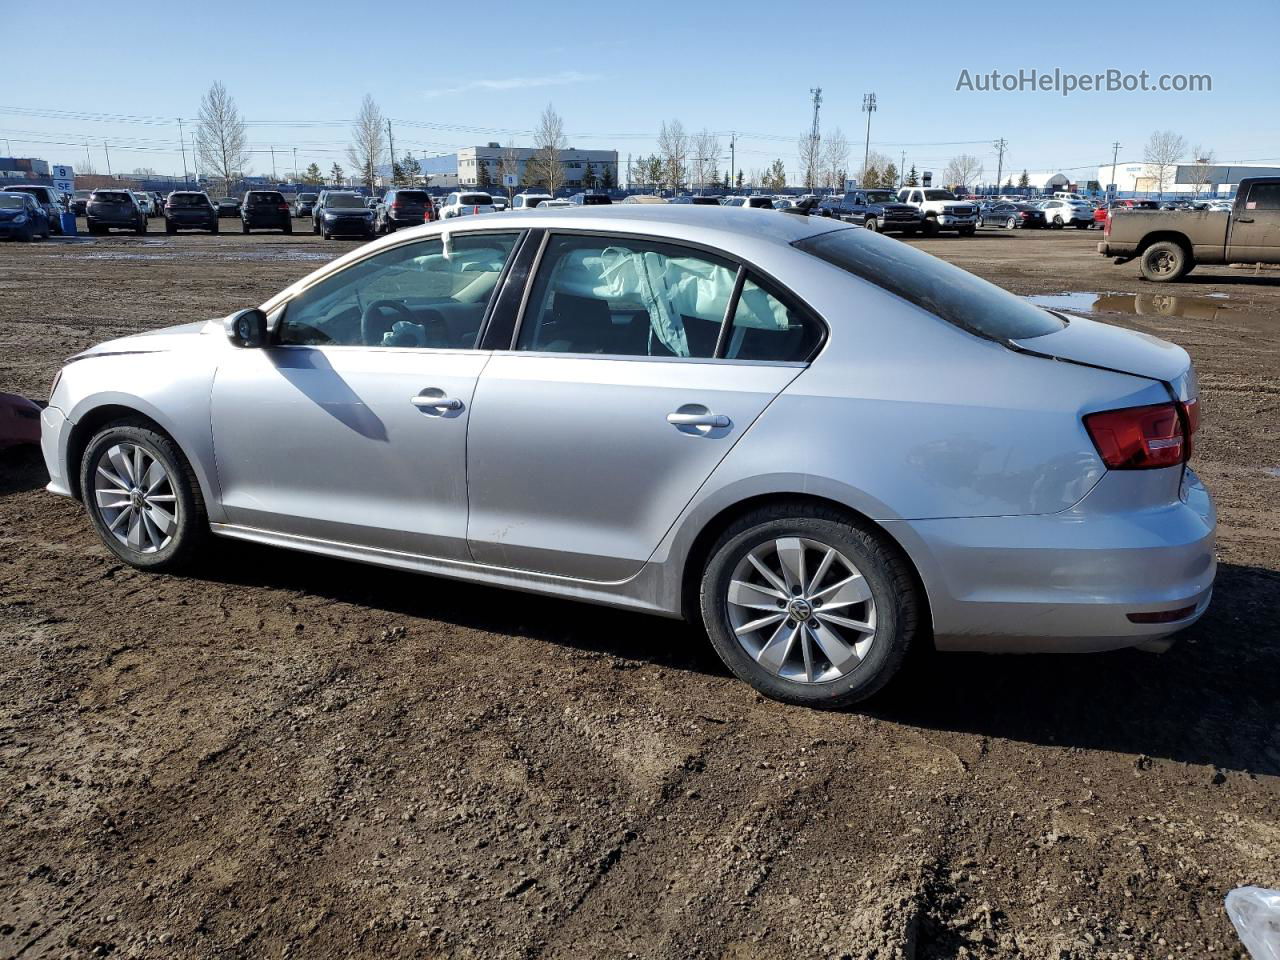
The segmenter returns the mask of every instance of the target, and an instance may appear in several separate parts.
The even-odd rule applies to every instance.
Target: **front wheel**
[[[125,562],[143,570],[175,570],[190,561],[208,534],[208,523],[204,502],[192,468],[174,442],[142,421],[127,420],[113,423],[100,430],[87,445],[80,467],[81,494],[94,526],[106,546]]]
[[[807,504],[783,504],[752,512],[734,523],[719,539],[704,570],[700,595],[702,619],[715,650],[736,675],[770,698],[811,707],[838,708],[863,700],[880,690],[900,668],[915,637],[920,606],[912,575],[904,559],[880,534],[827,507]]]
[[[939,233],[937,221],[932,218],[928,218],[924,221],[923,228],[924,234],[930,237],[935,236]]]
[[[1062,229],[1064,225],[1063,219],[1059,216],[1055,216],[1052,221],[1052,226],[1056,229]]]
[[[867,217],[864,223],[864,228],[872,232],[879,232],[880,227],[877,218],[873,217]]]
[[[976,226],[974,225],[959,227],[958,234],[961,236],[976,236]]]

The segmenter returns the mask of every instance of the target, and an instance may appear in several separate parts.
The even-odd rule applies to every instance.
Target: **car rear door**
[[[1258,262],[1271,263],[1280,262],[1280,182],[1250,183],[1246,196],[1238,200],[1232,212],[1227,257],[1228,262]]]
[[[758,306],[763,297],[738,264],[717,255],[647,238],[563,232],[548,236],[511,347],[494,353],[478,382],[468,440],[469,546],[477,562],[591,581],[617,581],[636,575],[695,492],[769,404],[804,367],[803,361],[754,362],[751,345],[786,328],[765,306],[758,311],[775,329],[745,334],[724,323],[728,310],[743,311],[748,295]]]

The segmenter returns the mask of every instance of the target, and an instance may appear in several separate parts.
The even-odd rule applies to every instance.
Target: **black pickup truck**
[[[1126,210],[1113,206],[1106,219],[1103,240],[1098,245],[1098,252],[1121,264],[1137,258],[1143,276],[1149,281],[1164,282],[1178,280],[1199,264],[1280,264],[1280,177],[1242,178],[1231,211],[1185,210]]]
[[[868,188],[849,192],[839,199],[823,204],[831,215],[874,231],[884,232],[895,231],[911,236],[923,227],[924,213],[913,206],[899,202],[891,189]]]

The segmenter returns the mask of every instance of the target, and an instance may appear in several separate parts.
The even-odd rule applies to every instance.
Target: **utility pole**
[[[109,179],[112,175],[111,172],[108,143],[104,138],[104,151]]]
[[[998,152],[998,169],[996,181],[997,193],[1002,185],[1003,158],[1007,147],[1007,142],[1003,137],[993,143]]]
[[[901,161],[899,167],[899,182],[898,186],[900,190],[905,181],[905,151],[901,151]]]
[[[862,171],[863,178],[865,178],[869,162],[869,138],[871,118],[871,114],[877,110],[877,101],[876,94],[873,92],[864,95],[862,109],[867,114],[866,135],[864,147],[864,165]]]
[[[86,173],[92,166],[90,156],[89,147],[87,139],[84,142],[85,153],[86,157],[86,168],[85,166]]]
[[[1118,194],[1118,185],[1116,182],[1116,168],[1118,155],[1118,151],[1121,146],[1117,140],[1113,144],[1113,153],[1112,174],[1110,187],[1112,191],[1110,195],[1113,197]]]
[[[731,131],[731,140],[730,144],[731,156],[731,167],[729,181],[731,188],[736,188],[736,133]]]
[[[184,186],[188,184],[188,175],[186,159],[186,148],[185,135],[183,127],[183,121],[180,116],[178,119],[180,134],[180,147],[182,155],[184,175]]]
[[[396,157],[394,149],[394,144],[390,119],[387,119],[386,123],[390,154],[391,168],[394,176],[394,171],[396,163]]]
[[[299,182],[297,163],[297,150],[296,146],[292,148],[293,156],[293,179],[295,184]]]
[[[816,180],[818,157],[818,148],[820,140],[819,113],[822,100],[821,87],[810,90],[813,100],[813,117],[810,135],[810,155],[809,169],[805,171],[806,187],[811,189],[816,187]]]
[[[270,149],[272,159],[273,181],[279,183],[276,168],[276,161],[275,157],[274,146],[272,145]]]

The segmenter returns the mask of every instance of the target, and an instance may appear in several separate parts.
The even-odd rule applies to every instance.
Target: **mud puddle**
[[[1150,316],[1183,316],[1198,319],[1215,319],[1227,311],[1233,309],[1226,294],[1211,294],[1207,296],[1192,296],[1142,293],[1136,294],[1071,291],[1055,294],[1031,295],[1026,298],[1033,304],[1047,309],[1094,313],[1103,312]]]

